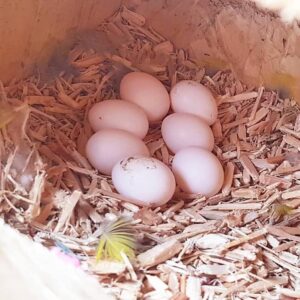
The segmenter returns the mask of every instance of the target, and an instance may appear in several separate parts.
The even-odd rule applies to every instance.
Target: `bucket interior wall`
[[[106,18],[110,16],[122,5],[145,16],[148,24],[174,43],[176,47],[187,49],[191,58],[199,64],[213,70],[231,68],[240,79],[249,84],[256,85],[264,84],[273,88],[281,88],[288,91],[297,99],[300,95],[300,89],[297,85],[300,75],[300,50],[297,46],[300,42],[300,32],[298,24],[286,25],[274,14],[260,10],[250,1],[226,0],[203,0],[199,1],[191,0],[174,0],[170,1],[160,0],[80,0],[30,1],[15,0],[9,1],[1,0],[0,21],[0,34],[1,38],[0,51],[0,79],[5,82],[15,78],[20,78],[26,76],[38,68],[46,67],[51,61],[56,60],[57,64],[62,65],[64,55],[78,34],[82,36],[95,29]],[[94,35],[97,42],[101,44],[101,37]]]

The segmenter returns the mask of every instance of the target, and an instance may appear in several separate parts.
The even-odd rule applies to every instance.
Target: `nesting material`
[[[79,255],[83,268],[96,274],[100,282],[110,286],[112,292],[121,299],[139,299],[144,295],[146,299],[232,299],[233,295],[238,299],[278,299],[282,296],[298,297],[300,272],[299,202],[300,165],[299,144],[300,136],[299,107],[292,99],[284,99],[275,91],[245,86],[230,71],[221,71],[209,76],[192,61],[183,49],[176,49],[172,43],[146,26],[146,19],[124,7],[99,27],[112,45],[111,53],[98,53],[92,49],[85,49],[79,45],[71,51],[68,60],[76,70],[75,74],[63,73],[52,82],[45,83],[37,76],[20,82],[12,81],[6,86],[0,85],[0,102],[13,108],[18,118],[9,118],[9,124],[1,130],[0,149],[1,158],[0,181],[0,214],[10,224],[48,247],[57,240]],[[209,198],[177,191],[173,199],[168,204],[154,209],[138,207],[116,192],[111,183],[111,178],[97,173],[87,161],[84,150],[86,142],[93,133],[87,122],[88,111],[93,104],[105,99],[115,99],[119,97],[118,87],[122,76],[130,71],[148,72],[160,80],[169,91],[174,84],[181,80],[195,80],[209,88],[218,101],[218,118],[212,127],[216,142],[213,152],[220,160],[225,171],[225,181],[219,194]],[[93,264],[99,233],[98,228],[105,218],[114,218],[117,214],[133,218],[139,244],[137,251],[138,259],[131,262],[124,257],[124,266],[110,264],[109,273]],[[169,165],[173,157],[164,143],[160,133],[160,124],[152,126],[145,140],[151,155]],[[190,290],[196,285],[195,292]]]

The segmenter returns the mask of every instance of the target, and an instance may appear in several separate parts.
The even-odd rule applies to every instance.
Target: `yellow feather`
[[[120,261],[122,260],[121,251],[129,258],[135,258],[135,247],[136,245],[134,231],[132,226],[130,222],[124,218],[120,218],[115,221],[111,222],[105,222],[102,226],[102,234],[101,234],[96,254],[96,261],[103,259],[107,259]]]

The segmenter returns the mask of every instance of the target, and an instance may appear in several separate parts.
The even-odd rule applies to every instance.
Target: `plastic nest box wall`
[[[176,47],[187,49],[191,58],[201,65],[216,70],[230,67],[242,81],[258,86],[262,82],[272,87],[286,88],[296,97],[300,96],[300,91],[297,84],[300,76],[300,54],[298,45],[300,41],[300,28],[296,21],[286,26],[276,14],[257,8],[253,1],[247,1],[229,0],[225,1],[213,0],[188,0],[184,1],[176,0],[169,1],[161,0],[117,0],[107,1],[101,0],[73,1],[69,0],[55,1],[14,1],[1,1],[0,20],[0,34],[1,38],[0,53],[0,80],[5,81],[28,74],[38,67],[40,68],[53,60],[55,64],[62,64],[59,58],[63,56],[77,35],[93,29],[106,18],[111,15],[123,4],[146,17],[147,23],[174,43]],[[260,3],[264,3],[273,10],[277,8],[283,10],[285,5],[290,7],[285,14],[297,14],[297,7],[293,1],[272,1],[254,0]]]

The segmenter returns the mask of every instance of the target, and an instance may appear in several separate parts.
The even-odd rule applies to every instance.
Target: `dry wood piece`
[[[231,187],[233,182],[234,168],[234,164],[232,162],[228,162],[225,169],[224,180],[224,182],[222,188],[222,194],[225,196],[229,195]]]
[[[202,299],[201,294],[201,283],[200,278],[191,276],[189,276],[186,283],[186,295],[188,299],[193,300],[200,300]]]
[[[79,191],[77,191],[75,190],[72,194],[66,197],[65,197],[62,211],[56,226],[54,230],[54,232],[57,232],[61,230],[62,228],[68,221],[70,219],[74,209],[76,205],[80,199],[82,195],[83,194]]]
[[[263,228],[246,236],[240,238],[234,241],[230,242],[227,245],[226,243],[222,249],[223,251],[229,249],[233,247],[235,247],[241,244],[249,241],[252,240],[256,239],[262,236],[268,232],[268,230],[267,228]]]
[[[290,188],[292,184],[292,182],[288,180],[283,178],[270,175],[261,173],[259,179],[260,183],[264,185],[269,185],[278,184],[279,187],[286,189]]]
[[[217,119],[215,123],[212,126],[212,130],[215,138],[218,139],[223,137],[222,128],[222,127],[221,123],[219,119]]]
[[[248,118],[246,117],[247,118],[237,119],[236,121],[229,123],[223,125],[223,129],[226,130],[233,128],[237,126],[248,122]]]
[[[283,198],[281,199],[288,200],[286,199],[299,198],[300,196],[300,188],[299,190],[289,191],[282,193],[281,197]]]
[[[293,173],[300,170],[300,164],[297,165],[292,167],[290,166],[280,166],[275,170],[273,174],[279,175],[283,175]]]
[[[258,90],[258,95],[252,109],[249,119],[251,121],[253,121],[255,118],[258,107],[261,100],[262,94],[263,96],[264,87],[260,87]]]
[[[254,209],[259,209],[263,206],[262,205],[261,203],[230,203],[227,204],[220,204],[212,206],[207,206],[203,208],[203,212],[205,210],[246,210],[251,209],[256,210]]]
[[[247,124],[249,127],[253,125],[258,123],[259,122],[267,116],[269,112],[269,109],[267,108],[262,107],[259,111],[256,112],[255,117],[253,120],[248,122]],[[268,123],[264,123],[262,124],[266,124]]]
[[[267,159],[252,159],[252,162],[257,168],[262,169],[267,169],[271,170],[275,168],[277,166],[274,164],[269,163]]]
[[[265,251],[263,251],[263,255],[272,261],[281,266],[289,270],[293,275],[299,279],[300,279],[300,269],[284,261],[273,254],[269,252]]]
[[[286,135],[283,137],[283,141],[288,144],[292,146],[293,147],[294,147],[298,150],[300,150],[300,140],[296,138],[291,135]]]
[[[300,242],[300,237],[290,234],[286,231],[279,227],[271,226],[268,229],[268,231],[269,233],[279,237],[288,239],[294,241]],[[299,232],[298,233],[299,235]]]
[[[97,274],[120,274],[124,272],[126,268],[126,265],[123,263],[119,262],[109,261],[103,260],[96,263],[94,260],[90,260],[89,262],[91,270]]]
[[[157,265],[171,258],[178,253],[179,253],[182,248],[182,244],[175,239],[172,239],[162,244],[160,244],[150,249],[143,253],[139,254],[137,258],[139,262],[142,267],[148,267]]]
[[[259,179],[259,175],[253,164],[247,155],[243,154],[245,155],[241,155],[240,160],[240,161],[242,165],[248,172],[252,178],[254,182],[257,182]]]
[[[287,297],[291,297],[288,299],[286,300],[289,300],[290,298],[294,299],[299,299],[300,297],[300,292],[298,291],[293,290],[285,288],[278,287],[278,292],[282,295],[283,295]]]
[[[300,132],[297,132],[293,130],[283,126],[278,129],[283,132],[291,135],[297,137],[295,138],[300,138]]]
[[[231,193],[232,197],[237,198],[245,198],[250,199],[259,198],[257,197],[261,194],[260,193],[259,189],[249,188],[248,189],[244,188],[243,189],[233,190]]]
[[[169,299],[171,300],[188,300],[188,297],[184,294],[179,292],[175,294]]]
[[[272,277],[259,281],[253,283],[248,286],[247,289],[252,293],[258,293],[262,291],[267,290],[274,288],[274,286],[279,285],[284,285],[288,283],[288,277],[286,276],[279,276],[277,277]]]
[[[251,92],[247,93],[244,93],[233,96],[228,98],[224,100],[223,101],[223,102],[230,103],[234,103],[236,102],[248,100],[254,98],[258,96],[258,92]]]

